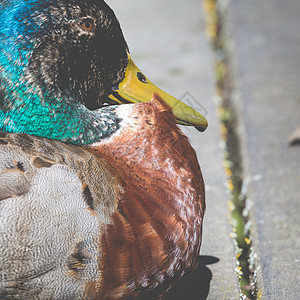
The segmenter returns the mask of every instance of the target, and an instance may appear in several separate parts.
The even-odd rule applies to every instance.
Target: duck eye
[[[80,25],[81,28],[86,31],[91,32],[94,28],[94,21],[92,19],[88,18],[81,20]]]
[[[139,71],[137,74],[138,79],[143,83],[149,84],[148,83],[146,77],[141,73]]]

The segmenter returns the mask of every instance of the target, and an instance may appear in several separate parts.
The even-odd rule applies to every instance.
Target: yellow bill
[[[112,92],[109,96],[110,101],[115,104],[134,103],[146,102],[151,100],[154,93],[158,94],[163,100],[172,110],[178,124],[189,126],[195,126],[200,131],[204,131],[208,125],[206,118],[189,106],[160,89],[147,79],[134,63],[128,53],[129,61],[126,71],[125,76],[122,82],[120,82],[118,86],[113,88]]]

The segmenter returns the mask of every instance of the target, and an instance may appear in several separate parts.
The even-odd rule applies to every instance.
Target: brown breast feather
[[[102,254],[99,265],[102,275],[101,281],[89,284],[86,290],[88,298],[114,299],[123,298],[136,298],[140,296],[163,294],[167,290],[184,275],[196,267],[196,260],[200,250],[202,230],[202,220],[205,207],[204,185],[200,169],[195,152],[189,143],[187,138],[177,127],[173,116],[169,108],[156,95],[150,103],[136,104],[131,118],[136,120],[137,126],[126,126],[120,134],[88,150],[103,158],[111,165],[124,188],[124,192],[119,199],[117,211],[112,214],[112,221],[101,236],[100,245],[102,249]]]

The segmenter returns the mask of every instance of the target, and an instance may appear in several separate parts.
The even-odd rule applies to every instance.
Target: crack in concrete
[[[229,192],[229,200],[228,204],[231,215],[231,220],[233,231],[232,236],[235,245],[237,257],[237,266],[236,270],[238,274],[240,287],[240,299],[260,299],[259,293],[257,290],[255,260],[255,254],[252,247],[251,234],[251,223],[248,216],[249,207],[248,206],[246,184],[243,176],[242,159],[237,128],[237,118],[234,103],[237,94],[234,87],[234,83],[228,47],[230,40],[225,31],[226,15],[226,7],[229,0],[204,0],[204,8],[206,13],[207,23],[207,34],[211,42],[214,56],[216,88],[216,92],[218,103],[218,112],[221,123],[222,148],[224,156],[224,167],[228,179],[227,183]]]

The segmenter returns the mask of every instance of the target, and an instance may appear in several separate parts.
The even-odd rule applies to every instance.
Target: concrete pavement
[[[229,7],[229,21],[233,32],[232,39],[235,45],[232,55],[236,68],[235,76],[237,88],[240,92],[240,99],[236,102],[239,118],[239,129],[242,145],[245,174],[248,184],[248,199],[252,206],[250,213],[254,249],[257,256],[256,262],[259,291],[263,299],[300,299],[300,287],[299,283],[300,273],[300,220],[299,216],[300,206],[300,146],[291,147],[288,142],[289,137],[296,128],[300,126],[300,20],[299,16],[300,4],[299,0],[273,0],[269,1],[251,0],[231,0]]]

